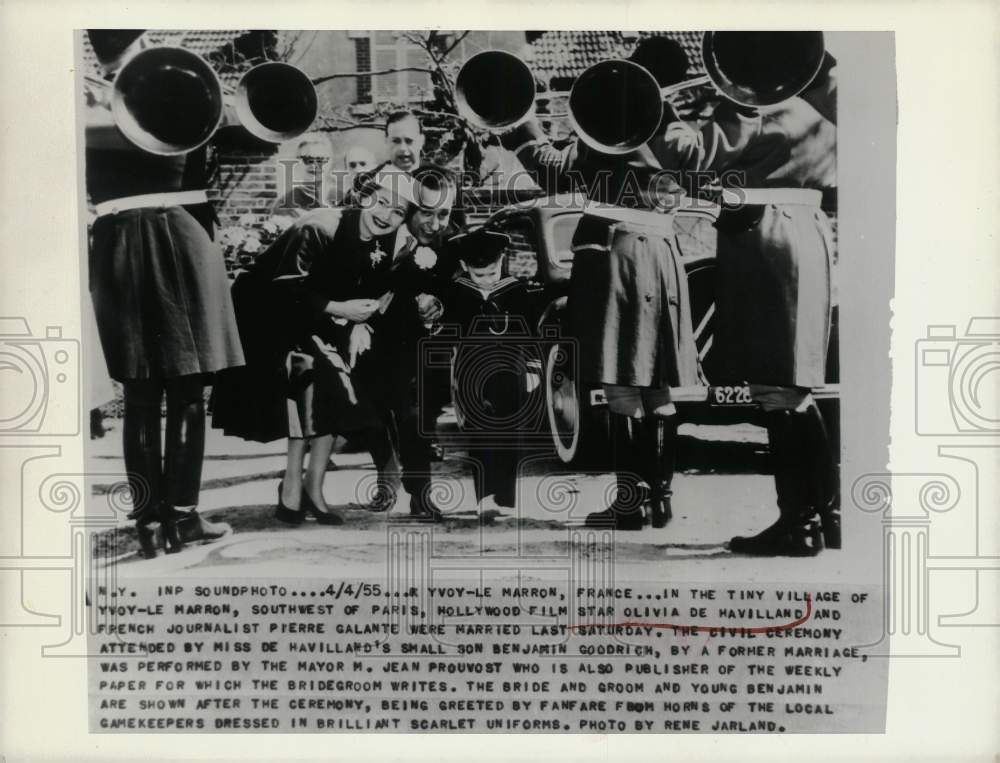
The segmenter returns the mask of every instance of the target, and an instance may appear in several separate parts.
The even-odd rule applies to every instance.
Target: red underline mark
[[[812,614],[812,600],[810,595],[806,594],[806,612],[801,618],[785,624],[749,627],[729,626],[679,625],[664,623],[653,623],[631,622],[604,624],[581,624],[568,626],[569,630],[629,627],[638,627],[679,630],[683,629],[685,633],[716,632],[730,630],[738,630],[740,634],[764,634],[772,632],[787,630],[800,626],[809,620]]]

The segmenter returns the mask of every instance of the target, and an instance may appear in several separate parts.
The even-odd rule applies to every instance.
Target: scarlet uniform
[[[835,471],[823,420],[809,392],[824,383],[831,322],[833,244],[830,224],[821,205],[835,196],[835,126],[804,99],[792,98],[762,116],[725,101],[699,131],[677,121],[650,143],[663,168],[689,172],[709,172],[734,189],[722,198],[737,203],[719,218],[714,356],[718,381],[749,382],[752,394],[766,412],[780,514],[779,522],[753,538],[734,538],[729,545],[733,551],[763,555],[813,555],[821,549],[820,526],[827,546],[840,548],[839,513],[834,504]]]
[[[580,373],[584,381],[604,384],[616,433],[614,451],[620,496],[608,511],[591,516],[592,523],[612,523],[620,529],[639,529],[644,521],[640,507],[628,503],[649,496],[653,523],[661,527],[670,517],[669,497],[673,470],[674,411],[669,396],[669,387],[697,384],[697,353],[694,343],[687,283],[675,237],[672,213],[658,208],[650,193],[661,168],[646,145],[622,157],[598,153],[577,140],[562,150],[551,146],[535,123],[528,123],[503,139],[543,188],[552,192],[568,185],[586,191],[589,203],[573,238],[574,259],[568,304],[570,330],[578,341]],[[647,486],[634,481],[637,472]]]
[[[87,148],[86,157],[87,194],[103,213],[95,220],[89,265],[90,283],[98,326],[110,375],[117,380],[164,378],[209,373],[244,363],[222,253],[197,217],[204,210],[180,205],[141,207],[116,211],[114,200],[192,190],[192,175],[198,176],[203,154],[161,158],[123,143],[120,149]]]
[[[717,295],[713,352],[718,381],[810,388],[824,384],[831,309],[832,230],[821,205],[824,189],[830,197],[835,181],[835,128],[803,100],[794,98],[768,117],[748,115],[727,102],[716,110],[712,120],[697,131],[678,121],[649,144],[664,168],[703,172],[740,183],[734,198],[744,202],[738,212],[724,212],[718,226]]]
[[[107,108],[95,98],[86,112],[86,189],[97,214],[89,256],[89,283],[99,333],[110,376],[124,383],[124,457],[134,504],[133,513],[142,554],[148,558],[157,554],[153,521],[160,521],[166,551],[179,551],[187,541],[208,542],[228,534],[229,525],[209,523],[197,514],[204,449],[204,386],[215,372],[244,363],[222,253],[210,237],[212,212],[204,192],[204,153],[198,150],[183,156],[158,156],[140,149],[122,136]],[[110,75],[144,45],[142,30],[90,30],[89,37],[100,62]],[[161,402],[165,394],[167,405],[166,434],[161,440]]]

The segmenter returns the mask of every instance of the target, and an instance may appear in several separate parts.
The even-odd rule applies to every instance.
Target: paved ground
[[[476,512],[469,469],[462,461],[463,451],[446,448],[444,461],[433,464],[438,503],[450,514],[445,524],[432,527],[409,521],[405,492],[389,514],[377,515],[347,507],[371,480],[372,464],[367,454],[335,453],[324,491],[330,504],[343,509],[348,521],[341,527],[322,527],[311,521],[293,529],[273,519],[278,482],[284,470],[284,443],[252,444],[209,430],[200,511],[210,519],[232,524],[234,535],[215,544],[187,548],[179,554],[141,561],[135,554],[135,534],[127,520],[103,538],[115,537],[120,575],[295,577],[344,573],[382,574],[392,537],[411,532],[430,533],[432,556],[477,559],[522,558],[529,568],[539,558],[559,559],[574,549],[586,555],[586,533],[579,535],[583,516],[604,506],[613,487],[610,474],[571,473],[553,457],[541,454],[526,465],[519,487],[520,510],[482,517]],[[760,530],[775,518],[772,478],[767,473],[765,431],[752,425],[710,426],[681,426],[680,471],[675,480],[675,518],[665,529],[616,534],[615,567],[666,561],[684,563],[688,581],[705,569],[711,579],[736,579],[756,562],[731,556],[722,545],[732,535]],[[91,442],[90,461],[96,472],[123,470],[119,428]],[[809,562],[784,560],[797,567]]]

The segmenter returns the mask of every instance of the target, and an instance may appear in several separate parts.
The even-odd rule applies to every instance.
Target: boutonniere
[[[381,243],[377,241],[376,243],[376,247],[370,256],[372,263],[373,267],[377,266],[386,256],[385,251],[381,247]]]
[[[418,267],[424,270],[432,268],[435,264],[437,260],[437,254],[432,248],[424,246],[419,246],[414,253],[414,261]]]

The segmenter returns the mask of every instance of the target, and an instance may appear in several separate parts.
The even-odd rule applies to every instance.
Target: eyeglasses
[[[299,159],[303,164],[312,165],[316,165],[323,164],[329,161],[328,157],[316,156],[300,156]]]
[[[347,164],[348,169],[354,170],[357,169],[364,169],[368,167],[368,162],[364,161],[349,161]]]

